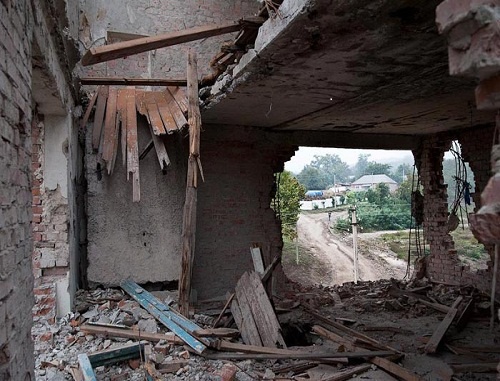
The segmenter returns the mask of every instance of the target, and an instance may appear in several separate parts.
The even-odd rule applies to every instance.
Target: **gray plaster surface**
[[[180,268],[182,214],[183,208],[187,157],[183,145],[185,141],[179,133],[166,137],[166,146],[171,162],[166,175],[162,174],[154,149],[140,162],[141,201],[137,203],[132,202],[132,184],[126,180],[126,171],[122,164],[121,151],[117,157],[115,171],[111,177],[104,173],[100,182],[97,177],[96,154],[90,153],[87,141],[86,164],[86,171],[88,183],[87,212],[88,218],[88,281],[92,284],[118,285],[121,280],[131,279],[139,283],[149,282],[170,281],[178,279]],[[146,146],[151,137],[148,124],[144,121],[138,125],[139,153]]]

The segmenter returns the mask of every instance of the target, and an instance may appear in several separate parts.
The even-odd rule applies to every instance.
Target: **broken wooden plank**
[[[154,36],[135,39],[102,46],[89,49],[82,58],[82,65],[86,66],[132,55],[169,46],[188,42],[237,31],[241,29],[240,22],[232,22],[219,25],[218,24],[191,28],[180,31],[176,31]]]
[[[293,351],[293,354],[289,353],[279,354],[281,353],[243,353],[221,352],[217,352],[207,353],[203,355],[205,358],[219,360],[236,360],[253,359],[257,360],[274,359],[328,359],[345,358],[349,359],[368,358],[379,356],[388,356],[394,353],[391,351],[370,351],[348,352],[313,352]]]
[[[351,379],[353,376],[358,375],[364,373],[372,368],[372,365],[368,364],[363,364],[350,369],[345,369],[347,370],[342,371],[337,374],[322,380],[323,381],[345,381]]]
[[[216,328],[217,325],[221,319],[224,314],[231,303],[235,295],[235,293],[231,293],[223,308],[218,316],[212,325],[212,328]]]
[[[455,323],[456,328],[458,331],[462,331],[464,329],[468,322],[471,318],[473,314],[474,306],[474,299],[471,297],[469,297],[466,303],[462,303],[463,307],[459,309],[459,315],[457,319],[456,320],[456,325]]]
[[[140,357],[140,353],[143,352],[146,341],[142,341],[136,343],[126,344],[116,348],[108,349],[92,353],[87,356],[93,368],[97,367],[117,363],[126,360]]]
[[[81,372],[85,381],[97,381],[95,374],[87,354],[83,353],[85,354],[79,354],[78,356],[78,360]]]
[[[81,128],[85,128],[93,108],[97,99],[100,88],[100,86],[99,86],[91,97],[86,109],[83,119],[82,117]]]
[[[185,87],[187,84],[187,79],[174,79],[152,78],[136,78],[114,77],[84,77],[80,79],[80,85],[102,85],[125,86],[166,86]]]
[[[400,327],[388,326],[363,326],[363,331],[385,331],[408,335],[409,334],[415,334],[413,331],[405,329]]]
[[[346,333],[350,335],[364,340],[368,342],[381,349],[385,349],[393,351],[395,353],[399,353],[401,352],[387,345],[385,345],[374,339],[355,330],[345,326],[316,312],[312,307],[301,301],[302,308],[310,314],[319,320],[333,327],[342,332]]]
[[[94,116],[94,121],[92,137],[92,147],[94,151],[98,150],[100,145],[102,130],[107,100],[108,93],[109,89],[107,86],[102,86],[99,90],[96,109]]]
[[[482,363],[460,364],[454,364],[450,365],[454,373],[497,373],[498,362],[491,362],[489,363]]]
[[[435,353],[441,341],[448,329],[452,323],[458,311],[457,308],[463,299],[460,295],[455,301],[447,314],[441,322],[424,348],[425,353]]]
[[[126,138],[127,140],[127,127],[126,118],[127,114],[126,107],[126,100],[127,94],[126,90],[120,89],[117,96],[117,117],[120,122],[120,138],[122,158],[122,164],[125,168],[126,165],[127,153]]]
[[[161,93],[165,100],[167,106],[176,124],[178,130],[181,130],[187,126],[191,126],[190,125],[184,114],[175,100],[168,90]],[[198,105],[198,100],[196,100],[196,105]]]
[[[140,190],[139,167],[137,132],[136,102],[135,97],[135,89],[127,89],[126,98],[126,107],[127,139],[127,179],[129,179],[132,174],[133,198],[133,202],[140,202]]]
[[[130,295],[145,308],[149,305],[155,308],[165,315],[176,324],[188,332],[191,333],[202,330],[202,328],[190,320],[175,311],[155,297],[150,293],[131,280],[121,281],[120,287]]]
[[[188,86],[189,108],[189,154],[186,187],[186,195],[183,213],[182,240],[181,272],[179,280],[179,299],[180,311],[185,317],[189,316],[192,269],[194,258],[196,229],[197,207],[197,158],[199,157],[201,124],[201,116],[199,107],[197,58],[195,52],[190,50],[188,54],[187,74]],[[180,111],[177,105],[176,108]]]
[[[164,143],[161,137],[155,135],[153,131],[151,131],[153,144],[154,144],[156,155],[158,159],[160,165],[161,171],[166,174],[167,168],[170,164],[170,160]]]
[[[246,295],[242,290],[237,288],[236,291],[236,297],[232,303],[231,310],[237,326],[240,331],[243,341],[247,344],[257,346],[263,346],[262,340],[252,314]]]
[[[188,102],[186,94],[184,90],[179,87],[172,87],[168,86],[167,89],[173,97],[177,103],[182,112],[185,114],[188,112]]]
[[[107,102],[105,119],[104,126],[103,146],[102,153],[102,158],[106,165],[108,175],[110,174],[112,169],[113,159],[116,154],[117,143],[116,145],[117,137],[116,124],[117,90],[114,88],[110,88],[109,90]]]
[[[261,276],[263,276],[265,270],[260,247],[256,246],[250,248],[250,250],[254,266],[254,270]]]
[[[164,333],[150,333],[142,331],[129,329],[130,328],[116,328],[97,326],[93,326],[85,324],[80,327],[81,331],[87,334],[102,335],[108,337],[113,337],[126,338],[138,340],[145,340],[153,342],[158,342],[162,340],[175,344],[181,344],[185,343],[172,332]]]
[[[399,365],[385,358],[381,357],[375,357],[369,360],[371,363],[376,365],[384,370],[388,373],[396,376],[403,380],[408,381],[423,381],[424,379],[418,375]]]
[[[149,142],[141,152],[139,155],[139,161],[143,160],[152,149],[154,146],[154,142],[152,138]],[[154,135],[153,132],[152,135]]]
[[[266,268],[261,278],[262,283],[265,284],[272,275],[273,272],[276,267],[281,261],[281,254],[279,254],[275,256],[271,263]]]
[[[264,346],[286,348],[286,344],[281,333],[281,327],[259,276],[256,272],[251,271],[244,273],[238,282],[236,289],[243,288],[247,298],[255,322]]]
[[[162,120],[165,130],[167,134],[171,134],[178,129],[176,122],[170,110],[169,104],[161,92],[155,92],[154,95],[157,104],[158,110]]]
[[[131,284],[134,282],[125,281],[121,283],[121,287],[135,300],[152,315],[176,335],[180,338],[196,352],[201,355],[206,348],[205,344],[204,344],[192,336],[181,327],[173,319],[173,314],[167,314],[168,311],[162,310],[162,305],[160,304],[157,306],[148,301],[146,296],[147,292],[138,286],[134,288]],[[195,325],[198,330],[200,328]]]
[[[165,127],[164,127],[162,119],[158,110],[157,102],[155,96],[153,92],[145,92],[144,97],[144,101],[148,116],[148,120],[152,128],[155,135],[165,135],[166,133]]]
[[[228,328],[205,328],[207,329],[202,329],[196,330],[192,333],[197,337],[214,337],[225,338],[238,337],[240,336],[240,332],[236,329]]]
[[[394,296],[404,296],[416,299],[418,301],[423,304],[436,310],[447,314],[450,308],[448,306],[433,302],[429,301],[429,298],[423,295],[418,294],[407,290],[402,290],[392,285],[389,289],[389,293]]]
[[[235,343],[224,340],[220,340],[215,347],[216,349],[231,352],[251,353],[256,354],[271,354],[288,355],[293,357],[298,351],[291,350],[278,348],[258,346],[245,344]],[[344,357],[335,358],[335,362],[342,363],[347,363],[348,359]]]

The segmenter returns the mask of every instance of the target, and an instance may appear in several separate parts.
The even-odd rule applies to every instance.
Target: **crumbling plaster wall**
[[[129,278],[139,283],[177,280],[180,270],[179,257],[187,159],[186,142],[178,133],[165,138],[166,148],[171,162],[166,175],[162,174],[154,148],[140,163],[141,202],[132,203],[132,184],[126,180],[126,168],[122,165],[121,149],[118,154],[114,171],[111,177],[99,169],[96,155],[91,148],[91,134],[87,133],[87,142],[85,168],[88,185],[87,204],[88,226],[88,279],[91,285],[101,284],[118,285],[120,281]],[[138,144],[140,153],[150,141],[151,135],[147,122],[141,118],[138,127]]]
[[[31,39],[33,27],[29,1],[0,1],[0,80],[0,380],[33,380],[33,347],[30,336],[32,320],[31,309],[33,302],[33,278],[31,270],[32,243],[31,238],[31,195],[30,191],[31,153],[31,66],[29,58],[31,53]]]
[[[492,268],[492,260],[488,264],[488,269],[475,271],[471,271],[470,267],[461,262],[454,247],[453,241],[447,230],[448,213],[447,194],[447,186],[444,182],[442,171],[442,165],[444,154],[450,147],[452,141],[457,139],[460,144],[463,158],[468,162],[474,174],[475,186],[475,191],[472,195],[475,205],[476,211],[481,207],[480,195],[488,180],[490,173],[490,162],[489,158],[492,142],[493,126],[482,126],[451,134],[452,133],[434,135],[424,138],[419,150],[413,151],[424,190],[424,235],[427,242],[430,246],[430,254],[426,262],[426,272],[431,279],[452,284],[472,284],[482,290],[491,290]],[[499,281],[496,289],[500,289]],[[490,254],[492,250],[488,247]]]
[[[189,0],[81,0],[80,35],[81,51],[104,44],[107,40],[107,32],[112,31],[142,35],[155,35],[188,28],[237,20],[241,18],[254,15],[258,9],[259,3],[254,0],[240,0],[236,1],[218,0],[211,1]],[[120,76],[174,78],[185,77],[186,73],[187,47],[194,47],[198,55],[198,67],[202,75],[210,74],[209,61],[218,53],[223,42],[231,39],[229,35],[225,35],[204,39],[196,42],[174,46],[96,65],[82,69],[82,75],[97,76]]]

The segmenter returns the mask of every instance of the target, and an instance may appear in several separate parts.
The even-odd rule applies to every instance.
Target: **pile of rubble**
[[[77,298],[77,310],[59,321],[56,327],[36,342],[36,380],[240,380],[341,380],[353,379],[404,380],[494,380],[500,352],[498,327],[489,331],[489,298],[472,287],[454,287],[422,281],[408,283],[392,280],[383,280],[318,289],[306,288],[292,283],[286,292],[272,298],[274,306],[265,315],[256,311],[255,304],[262,303],[240,289],[245,283],[240,281],[235,293],[222,299],[198,303],[192,321],[177,315],[174,292],[163,291],[150,293],[131,282],[120,289],[80,291]],[[165,327],[164,313],[185,329],[174,333]],[[283,339],[283,346],[272,342],[266,344],[263,331]],[[278,332],[271,332],[267,323],[274,312],[278,318]],[[252,344],[251,320],[261,341],[260,345]],[[235,299],[240,307],[240,318],[235,308]],[[207,348],[196,348],[198,342]],[[42,329],[39,323],[33,331]]]

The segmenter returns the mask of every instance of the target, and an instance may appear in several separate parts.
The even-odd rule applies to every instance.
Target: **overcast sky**
[[[359,154],[371,154],[369,159],[377,162],[390,164],[402,161],[410,163],[413,163],[413,157],[411,151],[381,150],[344,149],[330,148],[300,147],[293,157],[285,165],[285,169],[295,173],[299,173],[305,165],[309,164],[313,159],[315,155],[323,156],[329,154],[337,154],[345,162],[351,166],[355,164],[357,161]]]

